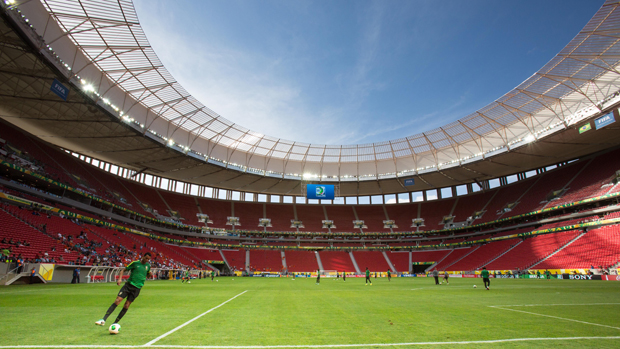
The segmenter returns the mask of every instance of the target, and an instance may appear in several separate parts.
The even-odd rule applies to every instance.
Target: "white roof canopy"
[[[616,101],[615,96],[620,86],[620,73],[616,70],[620,57],[620,12],[617,1],[607,1],[577,36],[549,62],[524,82],[488,105],[445,126],[403,138],[370,144],[340,145],[309,144],[271,137],[249,130],[226,119],[202,104],[187,92],[164,67],[150,45],[140,25],[132,1],[40,0],[47,12],[42,14],[40,4],[18,4],[46,42],[76,74],[118,109],[153,132],[204,155],[242,168],[286,174],[312,173],[321,177],[369,179],[403,176],[455,166],[500,153],[562,129],[580,120],[597,114]],[[58,28],[46,21],[50,17],[56,20]]]

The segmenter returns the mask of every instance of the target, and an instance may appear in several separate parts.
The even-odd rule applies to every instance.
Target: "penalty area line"
[[[229,299],[215,307],[214,307],[203,313],[190,320],[179,326],[154,339],[144,345],[145,346],[150,346],[160,340],[182,328],[196,320],[231,301],[249,291],[247,290]]]
[[[504,308],[497,306],[488,306],[492,308],[504,310],[523,313],[527,314],[540,316],[563,320],[566,321],[574,322],[591,325],[620,330],[620,327],[616,327],[607,325],[600,324],[577,320],[549,315],[536,313],[520,310],[514,309]]]
[[[583,303],[579,304],[531,304],[509,305],[501,305],[489,306],[492,307],[539,307],[560,306],[581,306],[612,305],[620,305],[620,303]]]
[[[267,349],[290,348],[336,348],[359,347],[378,347],[401,346],[459,345],[468,344],[493,344],[511,342],[559,341],[570,340],[620,339],[620,336],[591,336],[589,337],[561,337],[539,338],[514,338],[491,340],[465,341],[435,342],[417,342],[395,343],[354,344],[298,345],[283,345],[261,346],[237,346],[233,345],[227,346],[195,346],[173,345],[26,345],[0,346],[0,349],[50,348],[117,348],[121,349],[128,348],[169,348],[192,349]]]

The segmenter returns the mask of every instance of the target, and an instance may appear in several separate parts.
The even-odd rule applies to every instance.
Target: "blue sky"
[[[575,36],[602,5],[604,1],[533,1],[364,1],[268,1],[134,0],[139,19],[153,48],[173,76],[193,95],[205,105],[235,123],[270,136],[307,143],[334,144],[353,144],[379,142],[419,133],[444,125],[463,117],[490,103],[522,82],[543,66]]]

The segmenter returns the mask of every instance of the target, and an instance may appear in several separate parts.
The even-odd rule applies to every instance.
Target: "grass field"
[[[121,322],[121,334],[109,335],[107,328],[114,320],[120,307],[112,314],[104,328],[94,325],[113,301],[119,288],[116,284],[30,285],[0,288],[0,347],[106,347],[250,347],[292,346],[297,347],[379,347],[389,345],[396,348],[428,347],[505,348],[557,347],[620,348],[620,282],[560,280],[494,280],[490,291],[483,289],[480,279],[451,279],[450,285],[435,286],[432,278],[393,278],[390,283],[384,278],[376,279],[372,286],[365,286],[362,278],[348,278],[346,282],[324,278],[318,287],[313,279],[261,278],[226,278],[213,282],[206,280],[193,280],[191,284],[183,284],[179,281],[149,281]]]

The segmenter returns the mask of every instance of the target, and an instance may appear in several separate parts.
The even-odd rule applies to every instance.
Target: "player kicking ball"
[[[145,282],[147,277],[151,277],[150,266],[149,262],[151,258],[151,254],[147,251],[140,260],[131,262],[126,268],[122,270],[118,278],[117,285],[120,286],[124,272],[128,270],[131,274],[124,286],[121,289],[115,301],[109,308],[102,319],[95,322],[95,325],[104,326],[107,319],[113,312],[123,299],[127,298],[122,309],[115,320],[114,324],[118,324],[127,311],[129,307],[138,296]]]
[[[191,281],[189,269],[187,269],[187,270],[183,272],[182,283],[188,282],[186,283],[191,283]]]
[[[487,268],[483,266],[483,270],[481,272],[481,276],[483,279],[484,285],[486,289],[486,290],[490,290],[490,286],[489,271],[485,269]]]
[[[445,271],[444,269],[444,274],[442,282],[443,285],[444,280],[448,286],[449,284],[449,274],[446,269]]]

